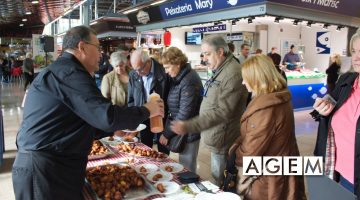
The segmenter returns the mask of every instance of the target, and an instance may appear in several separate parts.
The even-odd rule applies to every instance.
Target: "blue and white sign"
[[[330,54],[330,32],[317,32],[316,43],[316,50],[317,54]]]
[[[193,32],[196,33],[211,32],[217,31],[221,31],[226,30],[226,24],[221,24],[212,26],[204,27],[197,27],[193,28]]]
[[[163,19],[169,19],[184,16],[201,13],[214,11],[217,10],[226,9],[245,5],[254,3],[265,2],[265,0],[178,0],[180,1],[176,1],[163,4],[159,6],[161,14]]]

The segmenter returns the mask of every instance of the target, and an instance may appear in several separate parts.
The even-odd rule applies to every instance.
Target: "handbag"
[[[173,137],[169,140],[168,145],[167,145],[169,150],[175,153],[180,153],[184,150],[186,141],[187,139],[187,135],[177,135]]]
[[[223,191],[230,192],[238,194],[243,198],[245,196],[250,194],[251,190],[251,186],[255,180],[259,178],[261,176],[252,176],[242,175],[243,168],[241,167],[236,167],[235,161],[236,159],[236,155],[235,151],[236,147],[230,154],[227,160],[226,168],[224,171],[224,180],[221,188],[222,188]]]
[[[180,153],[184,150],[187,138],[187,135],[176,135],[171,138],[170,138],[168,142],[167,147],[170,151],[176,153]],[[166,131],[172,131],[170,130],[169,129],[170,125],[168,124],[172,121],[168,119],[166,122]]]
[[[224,178],[223,183],[221,189],[226,192],[229,192],[236,193],[237,179],[238,170],[236,167],[235,162],[236,156],[235,151],[234,151],[230,153],[230,155],[227,160],[226,167],[224,171]]]

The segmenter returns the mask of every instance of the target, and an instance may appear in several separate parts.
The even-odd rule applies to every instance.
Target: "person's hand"
[[[319,112],[319,114],[323,116],[327,116],[331,113],[334,108],[334,105],[333,105],[328,101],[322,98],[316,98],[315,102],[313,106],[314,109]]]
[[[118,130],[114,132],[114,136],[123,137],[127,134],[126,133],[120,130]]]
[[[185,128],[185,123],[182,121],[174,121],[172,122],[170,127],[173,132],[179,135],[183,135],[187,134],[187,132]]]
[[[164,103],[162,99],[157,99],[159,100],[151,100],[145,104],[144,103],[144,107],[145,107],[149,110],[150,114],[150,118],[157,116],[159,116],[159,115],[163,117],[164,117]]]
[[[168,142],[168,139],[163,135],[161,135],[159,141],[162,145],[166,146]]]

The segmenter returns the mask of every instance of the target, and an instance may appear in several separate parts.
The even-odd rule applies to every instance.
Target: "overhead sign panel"
[[[236,7],[250,4],[254,3],[265,2],[265,0],[181,0],[179,1],[171,2],[160,5],[160,9],[162,18],[165,19],[169,19],[184,16],[195,14],[208,12],[225,9],[230,9]]]
[[[347,16],[360,17],[360,1],[358,0],[267,0],[269,1],[283,4],[287,5],[291,5],[303,8],[307,8],[319,11],[322,11],[332,13],[347,15]]]

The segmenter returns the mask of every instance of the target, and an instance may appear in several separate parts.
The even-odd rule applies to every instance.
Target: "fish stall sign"
[[[137,15],[136,14],[138,22],[143,24],[147,24],[150,20],[149,14],[147,12],[140,10],[142,11],[139,11]]]

